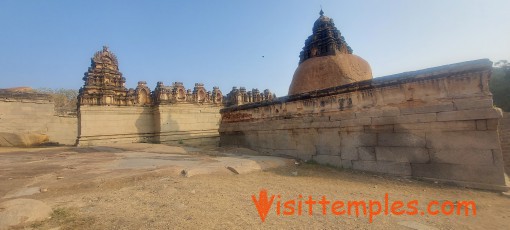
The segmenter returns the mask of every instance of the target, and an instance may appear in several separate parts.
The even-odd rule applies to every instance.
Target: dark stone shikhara
[[[344,38],[339,31],[335,26],[333,19],[330,18],[324,15],[323,11],[321,9],[320,13],[320,17],[315,21],[313,28],[313,34],[308,37],[305,42],[303,49],[300,54],[300,64],[306,60],[310,58],[322,56],[334,55],[338,53],[352,54],[353,52],[351,48],[347,44]]]
[[[212,91],[207,91],[202,83],[195,83],[193,90],[185,88],[182,82],[175,82],[170,86],[165,86],[163,82],[158,82],[155,90],[151,92],[145,81],[139,81],[136,89],[127,89],[125,86],[126,79],[119,70],[117,58],[105,45],[102,50],[95,53],[91,60],[91,66],[84,75],[83,79],[85,82],[84,86],[80,89],[79,98],[79,105],[108,105],[131,106],[146,106],[162,104],[181,103],[187,103],[210,104],[221,106],[230,105],[239,105],[270,100],[276,97],[267,89],[261,94],[258,89],[254,89],[250,92],[246,93],[245,87],[241,87],[241,91],[235,89],[227,95],[229,97],[224,97],[219,87],[215,86]]]

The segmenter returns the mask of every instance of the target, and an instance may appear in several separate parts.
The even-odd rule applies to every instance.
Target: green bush
[[[489,84],[489,88],[493,95],[494,105],[500,108],[506,112],[510,112],[510,65],[507,61],[503,60],[504,61],[499,61],[495,63],[493,70],[492,76]]]

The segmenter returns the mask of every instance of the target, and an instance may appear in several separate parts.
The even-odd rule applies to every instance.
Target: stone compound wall
[[[79,118],[80,122],[78,142],[79,145],[92,145],[108,143],[128,143],[139,142],[184,144],[197,145],[207,145],[209,144],[218,145],[219,139],[219,135],[218,131],[220,116],[219,111],[221,106],[189,103],[176,103],[174,104],[169,104],[150,106],[113,106],[81,105],[79,109]]]
[[[492,107],[492,99],[488,86],[492,65],[487,59],[462,63],[384,77],[323,90],[280,98],[276,101],[228,108],[222,110],[222,121],[220,127],[221,146],[230,145],[242,146],[274,155],[286,155],[339,167],[455,183],[463,186],[499,190],[506,190],[501,149],[497,130],[498,120],[502,115],[501,110]]]
[[[54,105],[49,96],[44,94],[28,93],[0,93],[0,146],[30,146],[40,144],[44,142],[58,142],[59,144],[72,145],[76,143],[77,129],[77,118],[74,116],[59,116],[55,114]]]
[[[506,112],[505,111],[504,116],[500,121],[499,126],[499,133],[500,137],[503,156],[505,167],[507,174],[510,174],[510,112]]]
[[[154,111],[155,129],[155,142],[160,143],[180,144],[199,145],[213,145],[217,146],[219,143],[219,135],[218,130],[221,117],[219,112],[222,107],[213,105],[187,104],[162,105],[157,106]]]
[[[153,110],[152,107],[118,106],[93,106],[81,105],[78,112],[79,122],[78,145],[92,145],[110,143],[152,142],[154,135]]]

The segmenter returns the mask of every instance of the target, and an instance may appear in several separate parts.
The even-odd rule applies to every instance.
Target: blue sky
[[[305,40],[311,34],[314,21],[318,18],[321,4],[326,15],[334,19],[337,27],[356,54],[362,57],[370,63],[375,77],[487,57],[493,61],[504,59],[510,61],[510,12],[510,0],[391,0],[381,1],[369,0],[347,1],[279,0],[155,1],[84,1],[0,0],[0,88],[22,86],[79,89],[83,84],[82,78],[90,64],[91,56],[106,44],[118,56],[121,73],[127,78],[127,88],[136,87],[136,81],[145,80],[153,90],[158,80],[168,85],[175,81],[182,81],[187,88],[192,88],[195,82],[203,82],[209,90],[218,85],[225,95],[234,86],[244,86],[248,88],[270,89],[279,96],[286,95]]]

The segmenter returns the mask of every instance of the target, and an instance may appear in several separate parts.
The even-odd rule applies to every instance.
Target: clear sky
[[[321,4],[326,16],[334,19],[337,27],[356,54],[362,57],[370,63],[375,77],[487,57],[493,61],[510,60],[510,0],[355,0],[350,1],[328,0],[241,0],[133,1],[123,0],[115,1],[0,0],[0,88],[22,86],[79,89],[83,84],[82,78],[90,64],[91,56],[106,44],[118,56],[120,69],[127,81],[127,88],[134,88],[138,80],[145,80],[153,90],[158,80],[168,85],[175,81],[182,81],[187,88],[192,88],[195,82],[203,82],[208,90],[218,85],[225,95],[233,86],[244,86],[248,88],[270,89],[279,96],[286,95],[305,40],[312,32],[313,23],[318,18]]]

